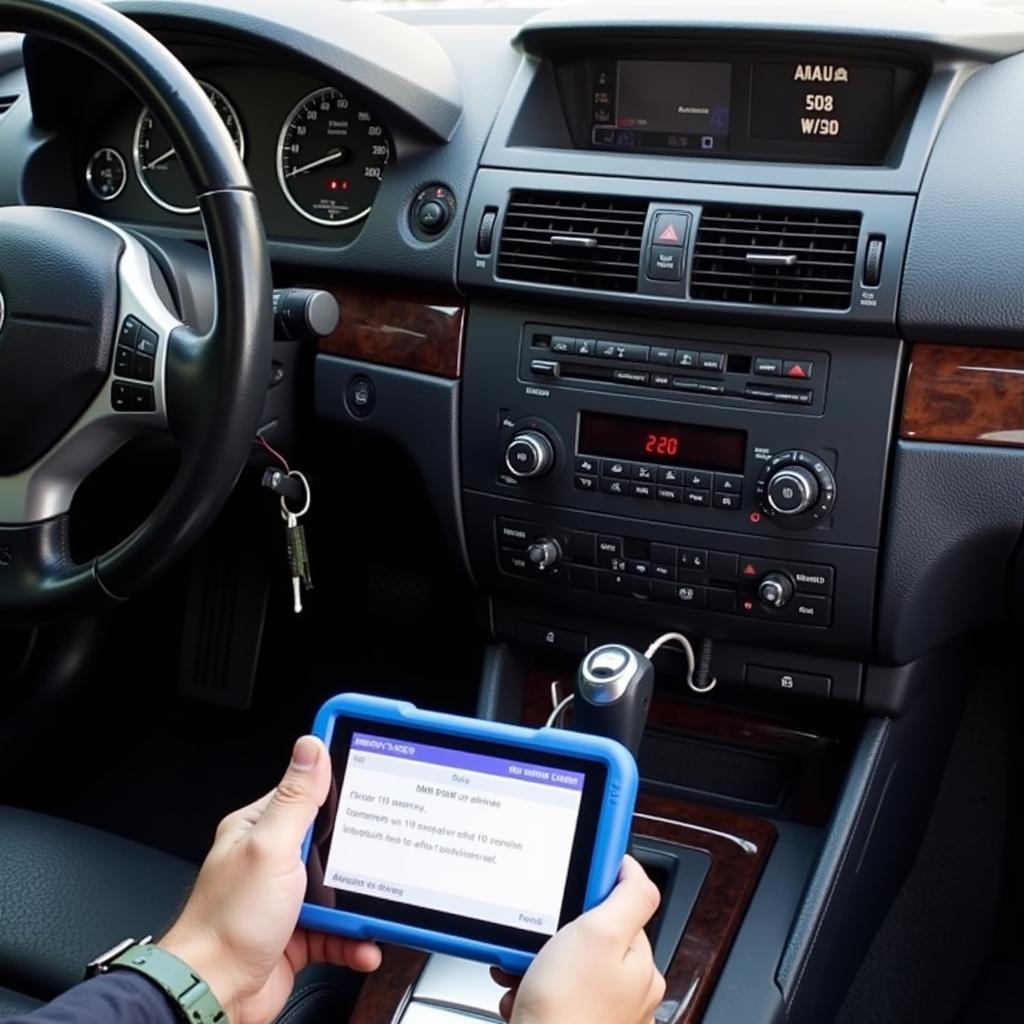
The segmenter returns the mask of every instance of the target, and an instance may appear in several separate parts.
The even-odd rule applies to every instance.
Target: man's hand
[[[654,963],[651,947],[643,928],[658,908],[660,897],[657,889],[634,858],[625,857],[617,886],[604,902],[562,928],[544,946],[522,979],[492,968],[494,981],[512,988],[501,1000],[500,1013],[514,1024],[649,1024],[665,993],[665,982]]]
[[[321,740],[307,735],[296,742],[291,764],[277,788],[258,801],[223,818],[184,911],[159,945],[187,963],[206,981],[226,1011],[230,1024],[267,1024],[280,1012],[292,990],[295,974],[309,962],[327,962],[369,972],[379,967],[381,955],[376,944],[316,933],[295,928],[306,887],[306,873],[301,858],[301,844],[329,790],[331,779],[330,757]]]

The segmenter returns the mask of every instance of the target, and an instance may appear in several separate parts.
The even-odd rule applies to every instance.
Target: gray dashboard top
[[[534,16],[521,27],[517,39],[528,52],[539,52],[548,43],[614,34],[617,38],[673,34],[732,36],[737,39],[783,37],[790,41],[818,41],[858,43],[924,50],[933,55],[960,59],[995,60],[1024,50],[1024,18],[1013,11],[989,8],[959,8],[936,4],[883,2],[852,3],[847,0],[816,2],[812,0],[720,0],[713,4],[680,4],[643,0],[627,4],[604,2],[551,8]]]

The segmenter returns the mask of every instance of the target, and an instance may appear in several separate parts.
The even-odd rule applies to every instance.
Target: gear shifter
[[[577,670],[573,704],[574,728],[579,731],[612,738],[623,744],[637,757],[650,706],[654,686],[655,670],[651,660],[630,647],[620,644],[607,644],[595,648],[586,655]]]

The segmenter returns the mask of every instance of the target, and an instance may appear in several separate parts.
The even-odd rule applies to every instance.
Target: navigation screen
[[[396,736],[354,731],[338,790],[335,824],[322,876],[325,887],[549,936],[558,929],[587,775],[582,771],[421,742]]]
[[[732,69],[731,64],[693,61],[624,60],[616,62],[612,68],[597,70],[593,100],[593,144],[626,148],[713,151],[727,148],[730,125],[730,104]]]
[[[894,104],[894,70],[890,67],[821,63],[767,63],[753,65],[752,77],[750,129],[752,137],[773,141],[838,143],[871,148],[885,145],[891,136]]]

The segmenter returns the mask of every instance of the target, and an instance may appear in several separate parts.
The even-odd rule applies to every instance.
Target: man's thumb
[[[263,840],[291,854],[302,841],[325,799],[330,785],[331,769],[328,751],[320,739],[311,735],[298,738],[293,749],[292,760],[284,776],[273,793],[266,809],[254,829],[254,833],[258,832]]]

